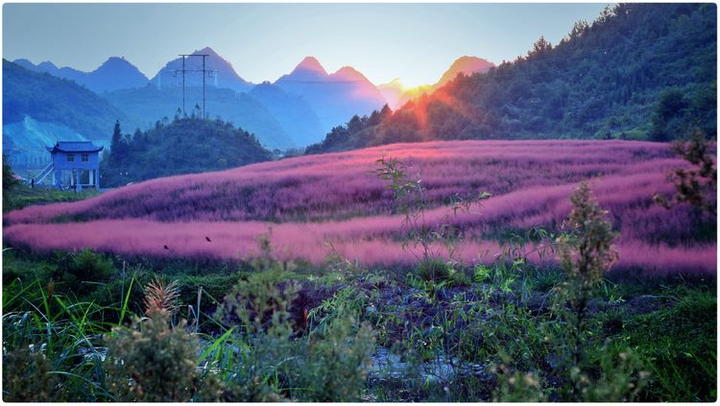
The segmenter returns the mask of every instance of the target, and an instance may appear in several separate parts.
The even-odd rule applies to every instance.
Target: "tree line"
[[[391,143],[459,139],[542,139],[546,138],[625,139],[668,141],[683,137],[689,130],[700,129],[710,138],[716,137],[717,42],[715,5],[710,4],[619,4],[612,8],[607,7],[593,23],[577,21],[565,38],[555,46],[541,36],[525,56],[503,63],[487,72],[470,76],[460,75],[441,89],[412,100],[394,112],[384,109],[368,117],[353,117],[346,125],[334,128],[322,142],[307,148],[307,153],[330,152]]]
[[[145,131],[137,130],[132,134],[123,134],[120,123],[116,122],[113,131],[110,150],[104,152],[101,162],[101,186],[106,187],[113,187],[164,176],[221,170],[273,159],[273,154],[262,146],[254,135],[219,119],[211,120],[193,116],[189,117],[176,116],[173,121],[165,120],[156,122],[155,127]]]

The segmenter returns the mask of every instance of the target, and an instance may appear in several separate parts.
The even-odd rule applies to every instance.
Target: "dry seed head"
[[[145,297],[144,302],[146,315],[151,315],[157,313],[171,315],[177,309],[177,299],[179,295],[179,288],[176,282],[174,281],[168,284],[159,279],[155,279],[147,284],[144,289]]]

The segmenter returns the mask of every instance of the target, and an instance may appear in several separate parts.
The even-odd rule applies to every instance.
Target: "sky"
[[[273,81],[292,70],[305,56],[315,56],[329,73],[344,66],[353,66],[377,85],[400,78],[406,86],[435,83],[455,59],[465,55],[477,56],[498,64],[525,54],[541,35],[555,44],[570,31],[574,22],[580,20],[593,21],[607,3],[457,4],[208,4],[98,4],[86,3],[64,4],[23,4],[5,3],[3,7],[3,58],[10,60],[26,58],[36,63],[48,60],[61,67],[66,66],[90,72],[111,56],[123,56],[151,79],[167,62],[184,53],[189,53],[209,46],[231,63],[240,76],[251,82]]]

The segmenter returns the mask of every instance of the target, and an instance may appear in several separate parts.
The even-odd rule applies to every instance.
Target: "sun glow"
[[[419,97],[420,96],[424,93],[428,93],[428,94],[432,92],[432,86],[430,85],[417,85],[419,86],[409,87],[404,87],[403,89],[403,93],[408,95],[413,98]]]

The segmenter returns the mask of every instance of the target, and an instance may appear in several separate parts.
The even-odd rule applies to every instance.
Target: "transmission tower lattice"
[[[182,73],[182,109],[183,115],[186,115],[185,100],[185,76],[186,72],[192,73],[201,72],[203,80],[202,85],[203,96],[202,101],[202,114],[203,118],[207,118],[206,115],[206,76],[211,76],[217,74],[217,70],[206,69],[206,59],[210,54],[199,54],[195,53],[193,54],[179,54],[182,59],[182,69],[177,69],[173,71],[175,77],[178,73]],[[202,69],[186,69],[186,57],[202,57]]]

